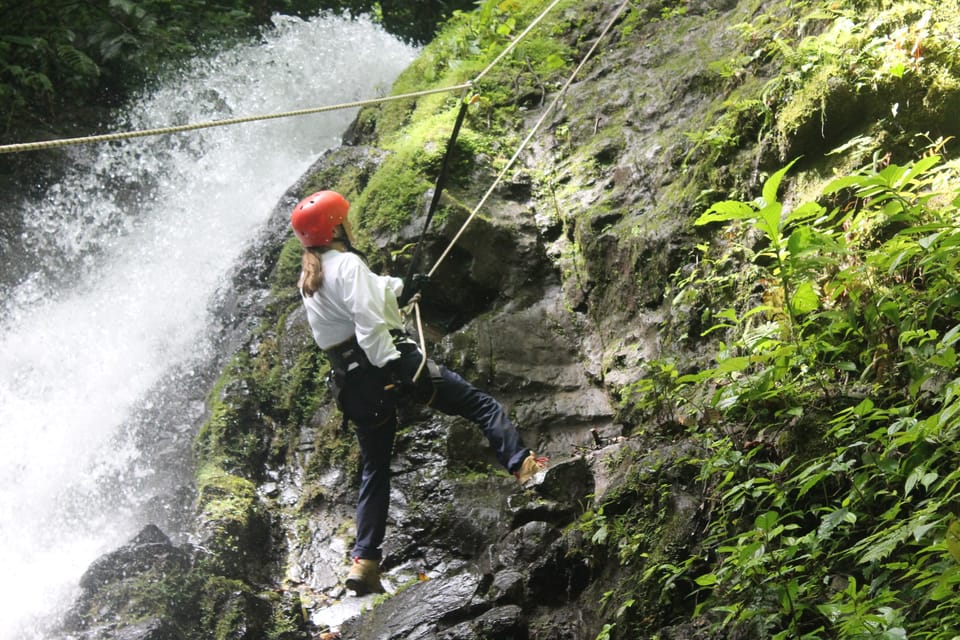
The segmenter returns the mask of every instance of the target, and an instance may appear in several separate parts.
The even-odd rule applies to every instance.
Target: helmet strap
[[[338,225],[336,229],[333,241],[341,243],[347,252],[353,253],[359,256],[364,262],[368,262],[367,256],[361,251],[355,248],[352,243],[352,234],[348,223],[344,224]]]

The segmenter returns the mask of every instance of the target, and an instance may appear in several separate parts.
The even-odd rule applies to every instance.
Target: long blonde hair
[[[309,247],[305,249],[302,256],[302,268],[298,283],[298,287],[304,296],[311,296],[322,287],[323,275],[322,253],[328,248]]]

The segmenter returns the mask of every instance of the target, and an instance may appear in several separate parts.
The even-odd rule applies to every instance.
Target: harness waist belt
[[[336,345],[324,350],[334,371],[343,374],[358,368],[363,368],[371,365],[370,361],[354,336]],[[416,347],[416,343],[402,330],[395,329],[390,331],[394,344],[399,348],[408,345]]]
[[[334,371],[339,373],[344,374],[355,369],[365,367],[369,365],[369,360],[357,341],[356,336],[324,350],[329,360]]]

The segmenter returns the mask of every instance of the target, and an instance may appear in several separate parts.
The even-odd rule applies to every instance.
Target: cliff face
[[[287,215],[298,197],[322,187],[347,194],[373,267],[402,275],[422,223],[422,209],[457,108],[454,96],[429,97],[362,111],[341,148],[322,157],[279,204],[261,243],[238,274],[223,313],[243,321],[224,336],[234,355],[210,396],[208,417],[197,435],[197,546],[175,548],[157,531],[149,531],[93,567],[67,627],[75,638],[303,638],[338,632],[342,638],[710,638],[717,620],[701,613],[691,564],[709,562],[703,536],[715,505],[703,467],[704,444],[691,433],[710,421],[691,407],[679,412],[657,388],[671,383],[666,361],[687,373],[713,362],[708,300],[680,298],[677,282],[697,267],[698,246],[709,235],[692,222],[718,200],[756,197],[766,177],[799,155],[797,194],[881,150],[903,163],[919,152],[918,132],[930,140],[956,133],[957,82],[919,72],[920,54],[910,46],[923,19],[931,44],[942,16],[926,6],[864,9],[891,49],[870,83],[838,53],[803,49],[815,36],[868,53],[852,40],[869,20],[844,10],[723,0],[674,4],[628,3],[525,153],[442,261],[423,297],[424,332],[433,356],[497,396],[510,408],[528,445],[552,459],[550,470],[524,490],[497,465],[472,424],[407,407],[394,458],[394,488],[384,566],[390,596],[371,600],[348,597],[341,586],[351,540],[356,483],[356,446],[325,391],[326,360],[313,345],[295,289],[300,250],[287,231]],[[608,2],[562,2],[511,59],[478,82],[440,212],[424,241],[424,262],[434,265],[518,144],[620,7]],[[540,8],[486,6],[453,22],[398,82],[396,92],[469,80]],[[703,294],[730,301],[761,286],[745,268],[740,290],[727,287]],[[901,54],[904,68],[884,74],[881,67]],[[768,632],[751,626],[742,637],[766,637]]]

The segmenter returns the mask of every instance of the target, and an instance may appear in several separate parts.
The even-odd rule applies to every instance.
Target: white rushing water
[[[74,170],[36,201],[27,202],[19,213],[26,221],[23,239],[38,260],[32,275],[8,291],[0,303],[0,604],[0,640],[45,638],[43,628],[75,598],[79,578],[94,559],[128,541],[141,527],[135,506],[150,496],[130,495],[137,484],[118,486],[118,478],[139,478],[159,473],[123,430],[132,413],[165,375],[204,352],[210,300],[283,193],[324,150],[336,146],[355,111],[331,112],[76,149]],[[195,62],[175,80],[134,102],[115,127],[141,129],[330,105],[384,95],[396,76],[416,53],[366,21],[325,17],[307,21],[279,17],[262,41]]]

